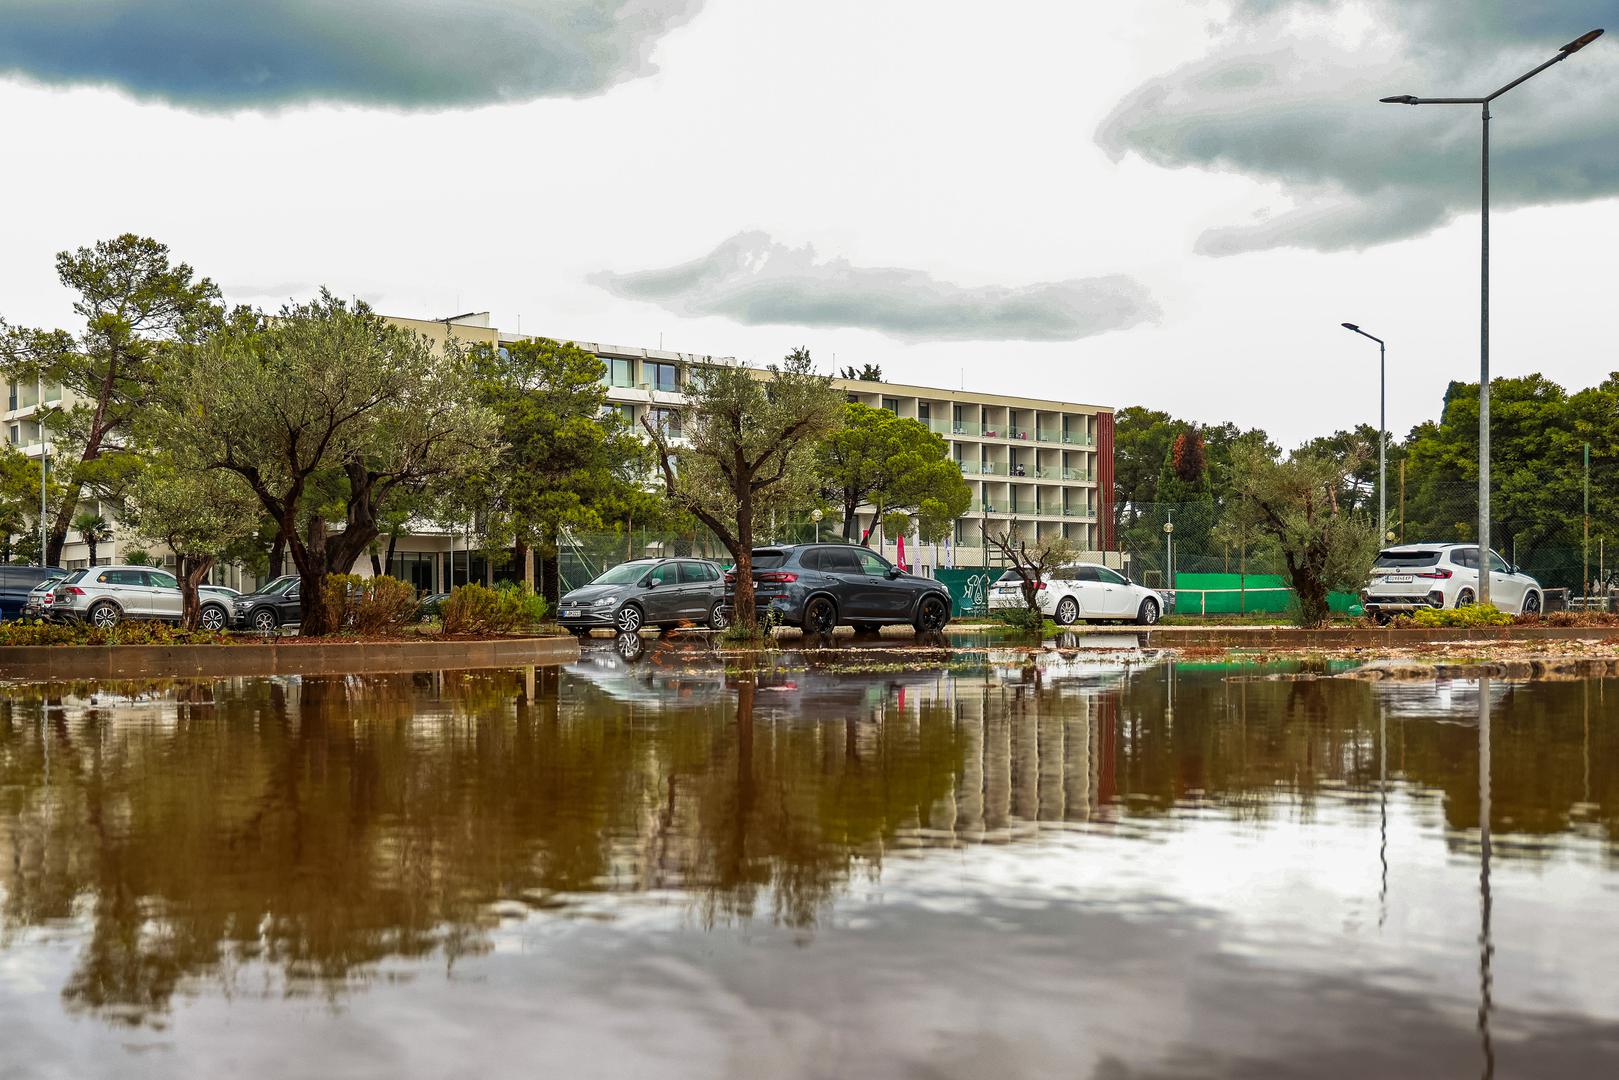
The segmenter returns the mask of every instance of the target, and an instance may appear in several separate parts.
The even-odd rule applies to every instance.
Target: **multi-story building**
[[[1026,537],[1065,536],[1090,559],[1118,564],[1109,535],[1114,413],[1110,407],[982,392],[839,378],[834,382],[850,399],[920,421],[943,438],[974,492],[970,510],[957,524],[953,543],[907,551],[908,561],[926,569],[945,564],[980,565],[993,561],[985,540],[1015,518]],[[735,361],[699,354],[574,341],[603,360],[608,402],[637,428],[646,416],[678,440],[688,402],[685,391],[692,369],[706,363]],[[450,333],[465,343],[501,344],[533,336],[503,333],[490,325],[486,314],[436,322],[398,318],[392,320],[442,343]],[[894,559],[897,538],[882,536],[869,506],[860,515],[860,533],[873,529],[873,543]],[[842,523],[828,522],[833,531]]]

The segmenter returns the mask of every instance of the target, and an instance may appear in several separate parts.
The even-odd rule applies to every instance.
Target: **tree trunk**
[[[1330,618],[1328,591],[1320,576],[1314,573],[1308,563],[1295,563],[1291,557],[1287,559],[1290,580],[1299,603],[1301,626],[1316,627],[1325,624]]]
[[[199,588],[216,560],[212,557],[196,557],[177,554],[176,574],[182,594],[182,626],[190,631],[196,629],[200,621],[200,605]]]
[[[285,571],[286,539],[284,534],[279,529],[270,549],[268,561],[268,576],[273,579],[283,576]]]
[[[857,520],[857,514],[858,504],[851,504],[845,501],[844,510],[845,510],[842,534],[843,538],[846,542],[853,542],[858,525]]]
[[[737,549],[732,553],[735,559],[735,580],[732,619],[738,627],[744,630],[755,630],[758,622],[755,607],[755,593],[752,569],[751,551],[753,539],[753,509],[751,492],[745,488],[737,509],[738,542]],[[739,477],[743,486],[749,481]]]
[[[390,529],[388,543],[386,548],[385,563],[387,572],[391,573],[395,561],[397,545],[401,532],[399,528]]]
[[[301,544],[291,544],[291,553],[300,577],[300,637],[318,637],[327,635],[333,630],[323,595],[323,585],[327,570],[327,539],[325,521],[318,515],[311,515],[307,540]]]
[[[97,543],[92,539],[86,539],[86,543],[88,551],[89,566],[93,566],[97,565]],[[57,565],[54,561],[46,565]]]
[[[541,594],[552,611],[555,610],[561,596],[559,558],[554,547],[548,545],[541,556],[540,565]]]

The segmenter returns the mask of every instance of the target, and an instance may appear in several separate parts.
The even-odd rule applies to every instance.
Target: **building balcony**
[[[1088,447],[1094,446],[1094,439],[1087,434],[1076,432],[1064,432],[1061,437],[1061,441],[1064,445]]]

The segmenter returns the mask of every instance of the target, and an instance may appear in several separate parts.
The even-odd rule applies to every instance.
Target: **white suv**
[[[74,571],[59,582],[49,611],[53,620],[79,620],[100,627],[110,627],[125,619],[180,621],[183,614],[182,594],[174,576],[158,568],[128,565],[108,565]],[[230,605],[223,597],[200,590],[202,628],[213,631],[225,629],[230,621]]]
[[[1457,608],[1476,602],[1479,583],[1479,549],[1477,545],[1441,544],[1411,544],[1383,549],[1376,558],[1367,586],[1359,594],[1367,614],[1377,619],[1425,608]],[[1538,582],[1490,551],[1490,598],[1493,606],[1508,613],[1537,613],[1543,608],[1543,592]]]

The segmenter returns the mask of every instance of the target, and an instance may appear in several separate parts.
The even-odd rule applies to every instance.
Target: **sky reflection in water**
[[[1619,884],[1613,839],[1619,808],[1619,686],[1601,682],[1378,684],[1064,651],[809,649],[749,662],[674,638],[595,643],[568,669],[108,686],[11,687],[0,707],[0,1076],[506,1076],[965,1077],[1598,1076],[1619,1062]]]

